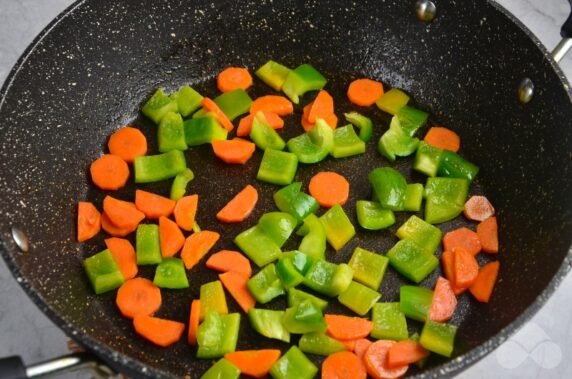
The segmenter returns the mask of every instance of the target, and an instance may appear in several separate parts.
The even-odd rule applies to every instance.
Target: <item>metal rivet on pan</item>
[[[16,227],[12,227],[11,229],[12,237],[17,246],[19,247],[21,251],[26,252],[28,252],[29,248],[29,240],[27,234],[22,230]]]
[[[534,94],[534,84],[530,78],[524,78],[520,83],[518,89],[518,93],[519,101],[524,104],[530,102]]]
[[[420,21],[427,22],[431,22],[435,18],[436,14],[436,5],[430,0],[417,0],[415,7],[417,16]]]

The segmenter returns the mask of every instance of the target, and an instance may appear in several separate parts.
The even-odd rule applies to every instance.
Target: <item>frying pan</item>
[[[453,360],[433,357],[424,369],[411,368],[412,377],[449,376],[472,364],[496,347],[537,311],[570,269],[572,236],[571,100],[568,83],[556,63],[528,30],[496,4],[488,1],[438,1],[437,16],[430,24],[418,21],[412,1],[237,1],[127,0],[121,2],[82,0],[71,6],[49,25],[19,59],[0,93],[0,148],[0,250],[12,273],[38,307],[72,338],[113,369],[134,377],[199,377],[213,362],[194,359],[195,349],[182,342],[169,349],[156,348],[135,335],[129,321],[121,318],[114,305],[114,293],[95,297],[82,271],[81,260],[103,249],[103,234],[83,245],[74,241],[76,201],[88,200],[100,205],[105,194],[90,185],[86,167],[105,150],[107,136],[120,126],[133,122],[148,136],[151,152],[156,151],[153,125],[137,113],[141,105],[157,86],[170,91],[188,83],[209,97],[216,94],[214,74],[233,64],[254,69],[271,58],[292,67],[308,61],[326,75],[339,114],[352,109],[343,96],[350,80],[367,76],[412,93],[416,106],[431,112],[430,124],[449,125],[462,136],[462,154],[482,168],[471,192],[486,194],[499,212],[501,273],[491,303],[484,305],[462,295],[452,323],[459,326]],[[231,248],[234,236],[254,223],[263,212],[273,208],[271,195],[278,187],[256,181],[261,203],[245,224],[219,226],[213,214],[246,184],[253,183],[261,156],[259,152],[246,167],[231,167],[216,161],[207,145],[188,150],[187,159],[196,176],[189,188],[201,196],[198,220],[201,227],[221,232],[220,248]],[[364,156],[300,167],[296,179],[305,183],[319,170],[336,170],[352,182],[352,194],[345,207],[355,225],[354,201],[371,196],[366,173],[388,163],[377,154],[373,141]],[[183,321],[187,320],[190,301],[198,296],[199,284],[216,279],[216,275],[200,266],[187,273],[192,287],[182,291],[163,291],[163,306],[157,316]],[[360,232],[341,252],[327,253],[334,262],[347,261],[356,246],[384,253],[396,242],[394,227],[382,232]],[[238,348],[276,347],[285,350],[288,345],[257,336],[243,316]],[[396,301],[403,279],[389,269],[380,289],[383,301]],[[364,111],[376,123],[375,141],[387,127],[389,117],[374,109]],[[300,106],[283,131],[285,139],[300,133]],[[424,177],[411,171],[407,159],[393,165],[411,181],[424,182]],[[151,191],[167,195],[169,182],[145,185]],[[254,97],[272,92],[258,81],[249,93]],[[444,232],[467,223],[461,219],[440,225]],[[132,199],[133,184],[114,194],[121,198]],[[516,88],[528,77],[520,94],[530,102],[520,103]],[[268,308],[285,308],[284,298],[271,302]],[[328,312],[348,312],[332,301]],[[151,278],[153,268],[143,267],[140,275]],[[432,287],[437,271],[422,283]],[[397,226],[410,215],[399,213]],[[295,248],[298,241],[292,239],[286,249]],[[302,106],[311,100],[308,95],[302,99]],[[229,299],[231,311],[238,309]],[[419,327],[411,321],[411,332]],[[481,265],[489,258],[480,256]],[[318,365],[321,358],[311,357]]]

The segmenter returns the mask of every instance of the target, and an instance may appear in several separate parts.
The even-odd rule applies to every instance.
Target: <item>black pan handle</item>
[[[564,23],[561,28],[561,35],[562,39],[559,43],[553,50],[551,54],[555,61],[558,62],[565,56],[572,47],[572,0],[568,0],[571,6],[571,11],[568,17]]]
[[[90,367],[97,370],[100,376],[106,376],[111,377],[116,374],[91,354],[84,352],[80,352],[56,358],[26,367],[20,357],[14,356],[0,359],[0,378],[5,379],[28,379],[40,377],[50,374],[56,373],[81,367]]]
[[[0,359],[0,377],[6,379],[25,379],[29,377],[26,372],[26,368],[23,363],[20,357],[16,356],[9,357]]]

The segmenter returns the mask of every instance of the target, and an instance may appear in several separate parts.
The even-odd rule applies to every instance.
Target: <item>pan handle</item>
[[[569,16],[564,23],[561,28],[561,34],[562,40],[558,44],[553,50],[551,54],[553,58],[556,62],[560,62],[561,60],[568,52],[572,47],[572,10]],[[572,8],[572,0],[569,0],[571,7]]]
[[[98,371],[99,376],[104,377],[112,377],[115,373],[106,366],[103,366],[100,361],[96,359],[93,355],[85,352],[80,352],[59,357],[26,367],[20,357],[14,356],[0,359],[0,378],[7,379],[27,379],[36,378],[51,374],[82,367],[90,367]]]

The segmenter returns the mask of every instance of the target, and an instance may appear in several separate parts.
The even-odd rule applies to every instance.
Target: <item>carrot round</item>
[[[156,312],[161,306],[162,300],[160,289],[153,284],[150,280],[143,278],[134,278],[125,281],[118,290],[116,298],[116,305],[124,317],[129,318],[134,318],[138,316],[150,316]]]
[[[256,148],[255,144],[246,140],[239,138],[235,138],[231,140],[215,140],[211,141],[214,154],[223,161],[230,164],[244,164],[251,158]]]
[[[394,341],[386,340],[378,340],[371,344],[364,355],[364,360],[368,374],[372,376],[375,379],[392,379],[402,377],[407,371],[409,366],[405,365],[400,367],[390,368],[387,365],[387,357],[389,349],[396,343]]]
[[[104,231],[110,235],[114,237],[124,237],[131,233],[135,231],[137,227],[137,225],[132,226],[127,228],[121,228],[115,225],[109,218],[104,211],[101,215],[101,226]]]
[[[439,275],[435,288],[429,314],[429,319],[438,322],[446,322],[451,318],[455,310],[457,304],[457,300],[450,282],[446,279],[440,276]]]
[[[184,245],[181,253],[181,257],[187,270],[192,269],[208,252],[215,244],[220,237],[219,233],[205,230],[192,234],[184,241]]]
[[[357,356],[361,359],[363,360],[363,358],[366,352],[369,347],[373,342],[367,339],[363,338],[356,340],[354,346],[354,351]]]
[[[134,278],[138,272],[135,249],[129,240],[114,237],[105,239],[106,248],[109,249],[123,276],[126,280]]]
[[[240,252],[229,250],[222,250],[211,255],[205,264],[207,268],[222,272],[235,272],[243,274],[250,278],[252,271],[249,260]]]
[[[447,128],[443,127],[431,127],[425,136],[424,141],[428,144],[442,149],[447,150],[454,152],[458,152],[460,148],[460,138],[458,134],[451,130]]]
[[[478,235],[473,231],[465,227],[463,227],[446,233],[443,239],[443,250],[453,251],[455,248],[460,247],[464,249],[473,255],[477,255],[481,250],[481,244]]]
[[[328,92],[324,90],[320,90],[314,101],[313,101],[308,114],[308,121],[311,123],[315,123],[319,117],[324,119],[334,113],[334,101],[332,96]]]
[[[351,339],[353,340],[336,340],[338,341],[344,345],[347,351],[353,352],[355,349],[356,339]],[[332,336],[328,334],[331,338]]]
[[[219,278],[225,288],[245,313],[248,313],[250,309],[254,308],[256,301],[248,289],[247,284],[249,277],[244,274],[232,271],[230,271],[219,275]]]
[[[479,301],[484,303],[488,303],[492,294],[497,278],[500,265],[498,261],[488,263],[482,267],[479,271],[477,278],[473,284],[469,289],[472,295]]]
[[[330,355],[322,362],[322,379],[366,379],[367,375],[366,371],[359,357],[354,353],[347,351],[342,351]]]
[[[294,110],[292,102],[283,96],[273,95],[268,95],[262,96],[254,100],[250,108],[250,114],[256,114],[260,111],[267,111],[272,112],[280,116],[284,116],[293,113]]]
[[[155,344],[161,347],[166,347],[180,340],[185,328],[185,324],[179,322],[147,316],[136,316],[133,321],[135,331],[141,336]]]
[[[467,290],[465,288],[461,288],[456,286],[455,279],[454,256],[453,252],[447,250],[443,252],[441,258],[442,268],[445,275],[450,284],[455,295],[459,295]]]
[[[354,104],[360,106],[371,106],[383,95],[384,91],[382,83],[369,79],[358,79],[351,82],[348,88],[347,95],[349,100]]]
[[[217,80],[217,85],[218,89],[222,92],[228,92],[239,88],[246,89],[252,85],[253,79],[249,72],[246,68],[240,67],[229,67],[224,70],[218,75]]]
[[[159,218],[159,230],[160,248],[162,257],[165,258],[171,257],[177,254],[177,253],[183,246],[185,242],[185,238],[182,232],[178,226],[175,222],[163,216]]]
[[[477,225],[477,234],[482,246],[482,250],[487,253],[498,253],[499,249],[498,234],[498,229],[497,220],[494,216],[486,219]]]
[[[243,189],[218,212],[216,216],[219,221],[226,223],[235,223],[240,222],[247,218],[252,212],[258,201],[258,191],[252,185],[248,185]]]
[[[201,101],[201,106],[208,112],[213,112],[218,122],[228,131],[232,131],[234,127],[231,121],[212,99],[206,97]]]
[[[389,350],[387,354],[387,368],[399,368],[412,363],[415,363],[429,356],[429,353],[419,342],[411,340],[403,340],[395,343]]]
[[[177,200],[174,210],[174,214],[175,220],[178,226],[185,231],[189,231],[193,230],[193,225],[195,221],[196,214],[198,206],[198,195],[195,194],[182,197],[181,199]]]
[[[121,200],[112,197],[108,195],[104,198],[103,207],[104,212],[112,223],[119,228],[130,228],[135,229],[140,222],[145,218],[145,214],[138,209],[134,203]]]
[[[467,288],[471,286],[476,279],[478,274],[479,268],[478,264],[475,258],[471,253],[460,247],[456,247],[453,252],[454,256],[454,268],[455,286],[462,288]]]
[[[119,157],[128,163],[132,163],[136,157],[143,156],[147,153],[147,141],[144,135],[139,129],[130,126],[126,126],[114,132],[110,137],[108,142],[108,146],[110,153]]]
[[[333,338],[341,340],[349,340],[368,337],[373,327],[373,323],[367,319],[356,317],[352,317],[341,315],[327,314],[323,316],[327,325],[327,331]]]
[[[144,213],[146,218],[155,219],[163,216],[167,217],[172,213],[175,207],[175,201],[165,197],[149,192],[137,189],[135,196],[135,204],[137,208]]]
[[[79,202],[78,205],[77,232],[77,238],[79,242],[82,242],[90,239],[98,234],[101,228],[101,214],[93,204],[89,202]]]
[[[251,131],[252,125],[255,115],[256,114],[250,114],[240,119],[239,126],[238,126],[236,135],[239,137],[249,136]],[[274,129],[280,129],[284,127],[284,120],[278,115],[272,112],[268,111],[263,111],[264,117],[268,125]]]
[[[494,208],[488,199],[484,196],[472,196],[464,205],[464,216],[470,220],[477,221],[483,221],[488,218],[494,216],[495,212]]]
[[[189,320],[188,335],[188,343],[192,345],[196,345],[196,338],[200,320],[200,311],[201,307],[199,299],[194,299],[191,304]]]
[[[127,163],[117,155],[105,154],[91,163],[90,168],[90,172],[93,183],[99,188],[103,190],[117,190],[125,185],[129,177],[129,169]]]
[[[267,376],[271,368],[281,355],[281,351],[276,349],[264,349],[260,350],[251,350],[237,351],[225,354],[225,358],[237,367],[238,367],[241,373],[250,377],[258,378],[262,378]]]
[[[337,204],[343,205],[348,200],[350,188],[349,182],[342,175],[329,171],[323,171],[313,176],[310,181],[309,188],[310,195],[315,198],[322,207],[331,207]]]

